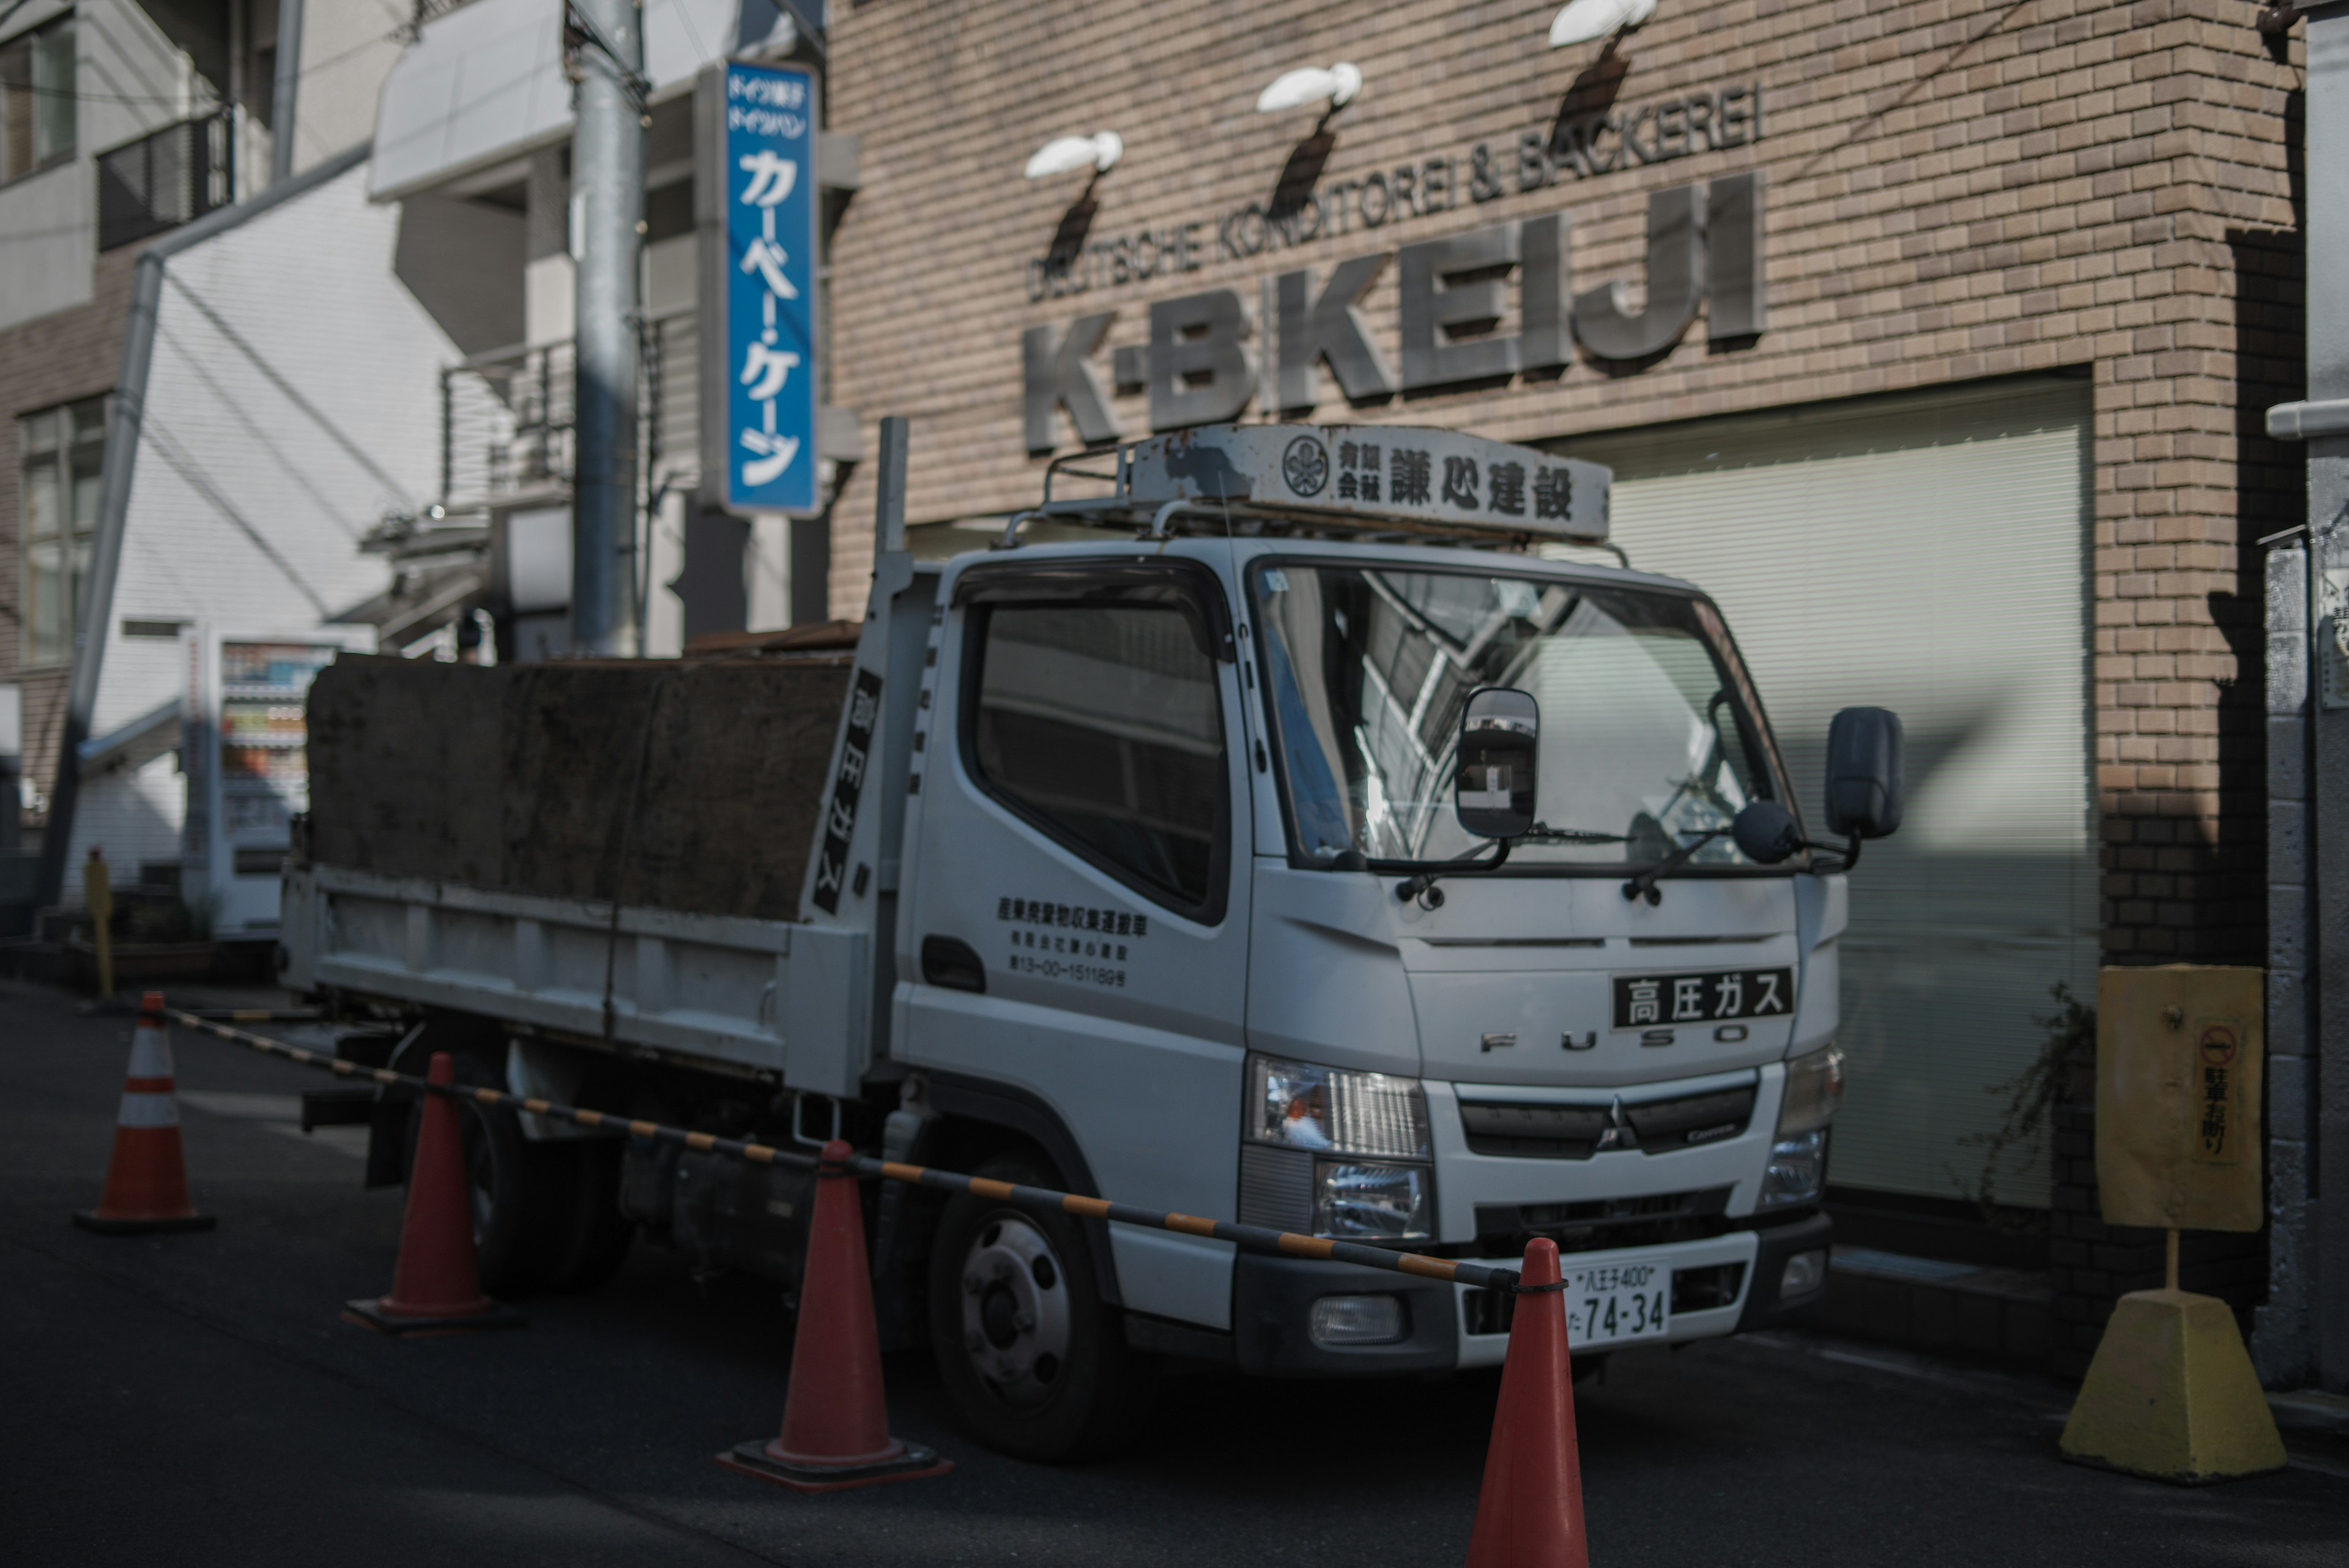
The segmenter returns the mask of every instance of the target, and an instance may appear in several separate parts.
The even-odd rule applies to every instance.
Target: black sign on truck
[[[1680,974],[1617,975],[1612,977],[1613,1028],[1619,1030],[1669,1024],[1729,1021],[1783,1015],[1793,1011],[1793,974],[1790,967],[1763,970],[1711,971]]]
[[[883,682],[879,674],[868,669],[858,669],[850,696],[840,761],[824,816],[824,836],[817,865],[813,900],[827,914],[835,914],[845,875],[860,796],[869,763]]]

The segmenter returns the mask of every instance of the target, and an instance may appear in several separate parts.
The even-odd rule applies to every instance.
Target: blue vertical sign
[[[818,509],[816,84],[808,70],[728,63],[723,68],[719,191],[722,191],[725,462],[722,494],[730,510],[813,514]]]

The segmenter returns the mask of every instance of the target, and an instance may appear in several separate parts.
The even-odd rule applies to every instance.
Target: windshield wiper
[[[1644,897],[1651,906],[1660,904],[1661,895],[1656,882],[1683,865],[1699,850],[1713,840],[1732,832],[1732,826],[1724,826],[1704,831],[1662,860],[1640,872],[1621,886],[1622,896],[1628,900],[1636,900]]]
[[[1396,897],[1403,903],[1420,899],[1427,909],[1440,909],[1445,899],[1435,885],[1440,875],[1472,875],[1487,873],[1505,864],[1509,857],[1512,840],[1490,840],[1494,854],[1490,859],[1479,861],[1475,858],[1486,846],[1475,846],[1448,863],[1421,867],[1395,888]],[[1372,870],[1404,869],[1411,863],[1367,862]]]
[[[1421,868],[1396,887],[1396,897],[1403,902],[1424,898],[1427,908],[1440,908],[1444,898],[1435,886],[1440,876],[1488,873],[1507,861],[1512,843],[1528,841],[1582,844],[1612,844],[1630,842],[1627,836],[1586,829],[1555,828],[1537,822],[1516,840],[1495,840],[1496,851],[1491,860],[1478,861],[1474,858],[1484,847],[1475,846],[1451,863]],[[1402,868],[1388,863],[1365,862],[1375,869]]]
[[[1585,844],[1626,844],[1631,841],[1629,836],[1578,828],[1557,828],[1537,822],[1523,836],[1526,839],[1543,842]]]

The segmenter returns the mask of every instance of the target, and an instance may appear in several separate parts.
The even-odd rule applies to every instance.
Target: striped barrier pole
[[[1550,1568],[1588,1568],[1562,1277],[1555,1242],[1539,1238],[1528,1244],[1523,1271],[1420,1255],[1191,1216],[853,1154],[843,1142],[829,1143],[821,1157],[575,1107],[491,1088],[435,1082],[268,1039],[181,1010],[167,1015],[191,1028],[286,1061],[391,1087],[495,1106],[757,1163],[816,1171],[821,1179],[852,1173],[1038,1207],[1055,1207],[1079,1216],[1227,1241],[1241,1248],[1357,1263],[1375,1269],[1526,1295],[1529,1306],[1522,1331],[1512,1334],[1469,1550],[1469,1568],[1513,1568],[1536,1562]],[[787,1405],[782,1438],[746,1442],[717,1458],[727,1468],[810,1492],[944,1474],[953,1467],[929,1450],[887,1438],[874,1345],[870,1376],[849,1417],[827,1407],[809,1428],[836,1438],[835,1428],[880,1431],[886,1452],[842,1458],[797,1451],[792,1407]],[[824,1272],[830,1279],[854,1281],[851,1295],[864,1303],[862,1322],[820,1337],[819,1357],[872,1338],[869,1283],[850,1183],[842,1183],[846,1206],[833,1220],[845,1261]],[[817,1379],[803,1376],[795,1338],[792,1385],[796,1390]],[[828,1386],[824,1405],[841,1405],[840,1390]]]
[[[1516,1291],[1520,1271],[1491,1264],[1440,1258],[1178,1213],[1167,1213],[1104,1199],[858,1155],[847,1161],[854,1173],[946,1191],[964,1191],[1035,1208],[1055,1208],[1078,1216],[1229,1241],[1245,1250],[1341,1262],[1389,1272],[1508,1293]],[[275,1041],[177,1008],[166,1014],[184,1026],[282,1060],[383,1085],[505,1107],[577,1125],[765,1165],[815,1171],[821,1162],[817,1155],[610,1115],[484,1086],[441,1085],[387,1068],[368,1068],[345,1058]]]

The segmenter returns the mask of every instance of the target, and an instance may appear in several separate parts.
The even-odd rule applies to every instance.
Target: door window
[[[1229,790],[1216,661],[1201,644],[1197,615],[1160,597],[1149,601],[978,604],[973,607],[976,676],[965,689],[970,768],[988,792],[1032,824],[1152,899],[1198,919],[1219,919],[1227,879]]]

